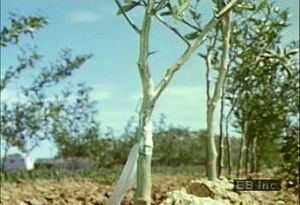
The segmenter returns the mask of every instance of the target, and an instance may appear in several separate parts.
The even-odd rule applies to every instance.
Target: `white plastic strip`
[[[127,159],[127,161],[122,171],[120,178],[114,191],[109,199],[107,203],[107,205],[119,205],[125,193],[133,182],[136,176],[137,164],[139,149],[139,145],[135,144],[132,148]]]

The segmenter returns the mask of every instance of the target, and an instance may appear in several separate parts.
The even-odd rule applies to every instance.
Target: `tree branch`
[[[122,14],[125,18],[126,20],[129,24],[134,30],[135,31],[139,34],[141,33],[141,31],[134,23],[126,13],[127,12],[124,12],[123,8],[120,2],[118,1],[120,0],[115,0],[115,2],[120,10],[121,10]]]
[[[200,29],[196,26],[195,26],[183,18],[180,18],[180,21],[183,23],[196,31]]]
[[[153,85],[149,85],[151,84],[151,76],[148,64],[149,48],[149,36],[152,19],[152,13],[154,4],[155,3],[151,2],[152,4],[146,7],[144,18],[142,25],[142,28],[140,34],[139,52],[138,63],[139,72],[141,79],[143,88],[144,96],[149,92],[148,89]]]
[[[188,46],[191,46],[187,39],[182,35],[180,33],[176,28],[166,22],[160,15],[156,14],[155,15],[155,16],[158,20],[160,22],[165,26],[175,33],[178,37],[184,41]]]
[[[217,80],[215,86],[213,97],[211,99],[210,103],[216,103],[219,99],[221,94],[221,90],[225,79],[228,65],[227,63],[228,59],[228,53],[230,44],[231,28],[231,20],[230,13],[229,13],[223,18],[225,18],[223,22],[222,23],[222,28],[223,44],[221,60],[221,64]]]
[[[187,61],[193,53],[200,45],[205,36],[209,30],[216,26],[216,25],[219,21],[219,19],[233,8],[239,0],[233,0],[223,8],[220,12],[215,15],[203,29],[199,34],[199,36],[195,40],[191,46],[187,48],[184,52],[174,64],[169,67],[166,72],[163,79],[161,80],[155,88],[154,97],[154,102],[159,97],[162,92],[167,86],[169,84],[173,77],[175,72],[179,70],[183,64],[187,62]]]
[[[222,8],[221,11],[216,14],[215,13],[215,17],[219,19],[227,13],[235,6],[236,6],[236,4],[241,0],[233,0],[231,1]]]
[[[209,79],[211,67],[211,53],[212,51],[215,47],[218,35],[218,29],[216,29],[216,34],[211,41],[211,45],[209,45],[205,58],[204,57],[206,64],[206,88],[207,104],[208,104],[211,98],[210,93],[210,79]]]

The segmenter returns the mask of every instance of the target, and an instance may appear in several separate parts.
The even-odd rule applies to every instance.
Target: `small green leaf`
[[[288,52],[285,54],[288,56],[296,55],[298,52],[297,50],[292,50]]]
[[[197,38],[198,37],[200,32],[198,31],[194,32],[192,32],[185,35],[185,38],[189,40],[193,40]]]
[[[0,45],[4,47],[7,46],[7,43],[1,39],[0,41]]]
[[[206,55],[202,53],[198,53],[198,54],[201,58],[206,59],[207,56]]]
[[[187,1],[181,0],[177,0],[178,5],[181,5]]]
[[[191,15],[194,20],[199,20],[201,16],[201,14],[197,14],[195,10],[191,9],[189,9],[189,11]]]
[[[181,4],[178,10],[178,14],[180,14],[180,15],[188,8],[189,4],[187,1],[185,2],[182,3],[184,4]]]
[[[282,12],[281,12],[280,16],[285,22],[288,18],[288,11],[286,10]]]
[[[263,1],[257,6],[256,11],[257,12],[258,12],[266,8],[267,8],[268,4],[268,2],[267,1]]]
[[[167,11],[163,12],[159,15],[164,16],[168,16],[172,15],[172,12],[170,11]]]
[[[139,5],[139,2],[137,2],[131,1],[130,3],[123,6],[118,10],[117,15],[119,15],[123,13],[124,11],[124,13],[129,11],[134,8],[138,5]]]
[[[178,9],[175,7],[172,8],[172,13],[171,13],[173,18],[176,19],[180,18],[179,17]]]

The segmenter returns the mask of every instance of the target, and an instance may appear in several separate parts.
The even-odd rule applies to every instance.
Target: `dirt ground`
[[[104,185],[89,179],[65,179],[58,181],[49,181],[45,180],[31,181],[20,181],[13,183],[3,183],[1,186],[1,197],[0,204],[5,205],[104,205],[107,199],[112,192],[113,186]],[[196,203],[188,199],[189,200],[184,200],[179,197],[194,198],[193,194],[197,193],[197,190],[191,190],[191,186],[190,182],[193,180],[199,180],[203,179],[203,176],[197,175],[178,175],[154,174],[153,177],[152,204],[155,205],[161,204],[165,205],[170,204],[175,205],[186,204],[195,205]],[[236,204],[241,205],[245,204],[253,205],[257,204],[266,205],[293,205],[297,204],[297,195],[295,190],[290,190],[283,188],[283,190],[275,192],[262,192],[232,193],[233,191],[227,190],[226,195],[239,198],[237,199],[229,200],[219,203],[212,202],[211,204]],[[134,187],[128,191],[121,205],[130,205],[133,197]],[[246,203],[242,203],[243,199],[238,197],[243,197]],[[226,184],[231,182],[226,180]],[[222,200],[222,195],[218,197]]]

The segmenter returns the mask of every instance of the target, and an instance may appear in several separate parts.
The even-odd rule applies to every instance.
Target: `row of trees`
[[[183,0],[174,1],[168,0],[145,0],[121,2],[114,0],[119,9],[118,14],[123,16],[132,29],[138,34],[139,44],[138,70],[141,80],[143,99],[140,109],[137,126],[133,131],[125,131],[124,137],[130,138],[118,144],[118,140],[104,139],[99,133],[101,128],[95,118],[95,103],[89,98],[90,88],[81,82],[76,88],[68,87],[51,97],[47,96],[47,89],[56,85],[68,77],[85,62],[90,59],[91,55],[72,56],[70,50],[63,50],[58,63],[47,66],[41,66],[42,58],[35,49],[23,49],[17,60],[17,64],[10,67],[4,74],[1,80],[1,92],[28,70],[41,68],[31,83],[19,88],[19,92],[26,100],[14,102],[1,101],[1,141],[6,154],[11,147],[16,147],[28,155],[44,139],[52,139],[56,144],[59,151],[58,155],[63,157],[82,156],[103,159],[97,154],[101,145],[104,150],[112,145],[111,149],[118,148],[119,144],[135,145],[138,158],[137,162],[126,166],[123,172],[137,171],[137,190],[135,196],[135,204],[150,204],[152,152],[171,143],[162,130],[155,134],[159,143],[153,149],[152,124],[152,114],[157,100],[169,84],[175,74],[197,51],[202,44],[207,46],[206,52],[198,54],[204,59],[206,67],[207,107],[206,152],[207,177],[212,181],[222,174],[225,161],[230,175],[232,166],[231,151],[231,139],[228,133],[229,122],[242,135],[237,173],[244,167],[246,173],[259,171],[262,166],[271,157],[270,153],[282,153],[287,163],[286,170],[295,169],[297,150],[297,123],[299,112],[297,106],[299,102],[297,95],[299,87],[299,72],[297,58],[299,44],[295,41],[283,46],[281,33],[288,25],[288,11],[277,8],[274,4],[267,1],[260,2],[232,0],[226,3],[222,1],[211,1],[215,13],[204,27],[199,10],[202,2],[198,0],[193,1]],[[148,60],[150,53],[150,40],[151,28],[155,20],[175,34],[187,46],[182,54],[173,64],[166,68],[165,76],[154,86]],[[11,26],[1,28],[1,48],[19,45],[19,39],[24,35],[34,36],[35,31],[45,26],[47,22],[43,16],[31,16],[25,17],[12,14],[11,19]],[[213,123],[215,107],[221,98],[221,109],[220,134],[217,153]],[[141,27],[134,24],[128,13],[139,7],[145,9]],[[191,155],[174,149],[169,149],[169,155],[174,157],[178,153],[180,160]],[[217,75],[215,86],[211,86],[211,75]],[[189,136],[189,132],[174,129],[185,136]],[[225,115],[224,106],[229,107],[229,112]],[[112,204],[118,204],[121,199],[117,198]],[[117,158],[124,153],[114,152]],[[224,150],[225,139],[226,139],[227,150]],[[287,146],[295,148],[286,151]],[[185,140],[193,141],[192,137]],[[167,136],[171,135],[169,129]],[[157,155],[158,159],[164,158]]]
[[[227,24],[230,19],[230,11],[237,5],[238,0],[231,1],[227,4],[215,1],[216,7],[216,11],[208,23],[203,28],[200,24],[199,18],[200,18],[197,8],[200,1],[194,1],[180,0],[176,2],[168,0],[154,1],[156,0],[124,1],[124,6],[117,0],[115,1],[119,8],[119,14],[122,14],[130,25],[138,35],[139,41],[139,50],[138,67],[142,88],[142,93],[143,99],[139,114],[138,137],[138,142],[139,150],[134,146],[132,150],[138,152],[137,165],[128,163],[124,168],[119,182],[112,197],[107,204],[119,204],[122,196],[128,187],[121,188],[125,183],[123,182],[127,172],[130,170],[137,172],[136,181],[137,188],[135,194],[135,204],[150,204],[151,188],[151,163],[153,146],[152,131],[152,114],[157,100],[172,80],[176,72],[182,68],[183,66],[198,49],[205,39],[206,35],[213,29],[219,25],[221,25],[224,35],[223,41],[226,42],[222,59],[222,68],[219,77],[215,94],[208,104],[207,123],[208,123],[207,136],[207,172],[209,179],[216,180],[216,159],[217,155],[214,140],[213,127],[212,127],[214,107],[218,100],[220,93],[219,87],[223,84],[224,78],[224,72],[227,66],[226,62],[228,46],[227,44],[230,30]],[[150,29],[152,28],[154,18],[158,20],[161,24],[174,33],[186,44],[186,48],[177,60],[171,65],[167,67],[164,77],[158,81],[158,85],[154,85],[151,75],[151,70],[148,59],[150,52],[149,46],[150,38]],[[144,13],[141,26],[136,26],[129,16],[127,12],[137,7],[143,7]],[[183,27],[186,26],[191,32],[187,34],[182,30],[170,24],[174,20]],[[132,167],[137,166],[137,171]]]
[[[228,100],[231,107],[227,120],[233,112],[235,128],[242,134],[239,168],[244,165],[246,173],[260,170],[262,160],[275,146],[276,142],[283,142],[282,134],[286,137],[299,112],[297,94],[299,84],[295,79],[299,73],[295,57],[297,53],[298,44],[294,42],[286,46],[282,46],[282,36],[281,31],[288,26],[288,11],[279,9],[272,3],[265,1],[257,3],[253,1],[245,1],[241,2],[232,0],[226,3],[222,1],[213,1],[215,12],[212,19],[202,28],[198,8],[200,1],[192,1],[182,0],[176,1],[166,0],[156,1],[152,0],[124,1],[123,6],[118,0],[114,0],[119,8],[118,14],[122,14],[131,27],[137,32],[139,40],[139,51],[138,68],[142,85],[143,101],[140,112],[139,131],[139,151],[137,169],[137,189],[135,197],[135,204],[150,204],[151,180],[152,132],[151,127],[152,121],[151,117],[156,101],[171,81],[174,75],[189,59],[192,54],[196,51],[206,38],[208,42],[206,53],[199,55],[205,59],[207,70],[206,74],[207,80],[207,127],[206,131],[207,157],[207,175],[210,180],[215,180],[221,174],[223,163],[223,122],[219,122],[221,133],[219,143],[219,156],[215,144],[213,123],[214,119],[214,111],[223,91],[222,100],[222,112],[224,108],[224,99]],[[150,69],[148,63],[150,30],[155,18],[174,33],[188,46],[176,62],[166,69],[165,77],[155,86],[152,81]],[[145,12],[143,18],[141,27],[136,26],[127,13],[137,7],[143,7]],[[212,69],[217,70],[217,77],[213,91],[211,96],[210,73]],[[180,29],[185,26],[193,32],[186,34]],[[172,25],[171,20],[181,25],[181,27]],[[227,134],[227,143],[229,150],[230,140]],[[228,154],[228,160],[230,168],[230,154]],[[130,169],[125,165],[124,172]],[[228,79],[225,85],[226,74]],[[120,203],[116,200],[111,203]],[[217,156],[219,162],[217,167]],[[296,136],[288,136],[292,138]]]
[[[263,161],[265,162],[271,153],[275,153],[279,151],[287,141],[293,141],[294,145],[297,144],[297,139],[295,134],[287,134],[287,129],[289,133],[297,127],[297,120],[299,100],[297,96],[299,89],[299,76],[298,59],[297,57],[299,45],[298,41],[292,41],[284,45],[282,41],[282,31],[289,26],[288,19],[288,10],[284,9],[280,9],[270,2],[264,1],[249,10],[237,11],[235,17],[232,21],[232,30],[230,38],[229,59],[226,76],[226,80],[223,86],[223,92],[221,100],[220,137],[219,143],[218,168],[218,175],[222,174],[223,161],[224,133],[229,151],[227,153],[229,173],[231,173],[230,137],[228,139],[228,125],[230,118],[236,130],[242,136],[238,173],[240,173],[240,168],[245,168],[246,173],[259,171]],[[199,55],[205,60],[207,68],[207,95],[210,100],[210,82],[209,77],[211,69],[221,73],[220,66],[217,62],[222,61],[222,46],[217,44],[222,44],[221,38],[217,36],[222,35],[217,30],[209,39],[209,43],[206,53]],[[224,109],[225,103],[228,103],[229,110],[225,118]],[[225,120],[226,133],[222,132]],[[293,158],[295,163],[297,158]]]

